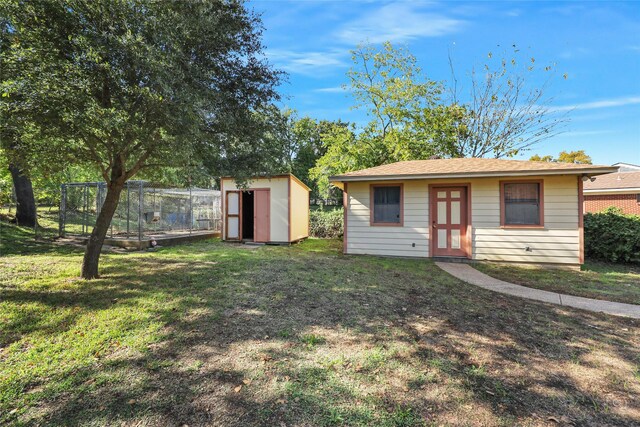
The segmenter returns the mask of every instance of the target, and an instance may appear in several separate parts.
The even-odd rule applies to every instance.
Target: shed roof
[[[624,190],[635,189],[640,189],[640,171],[638,172],[628,172],[612,173],[598,176],[592,181],[585,182],[584,187],[585,192],[606,191]]]
[[[274,178],[290,178],[308,191],[312,190],[301,180],[292,173],[286,173],[288,174],[264,175],[257,175],[247,178],[247,182],[262,180],[267,179],[265,180],[270,180]],[[220,179],[223,180],[227,179],[230,180],[235,180],[235,178],[231,176],[221,176]]]
[[[337,182],[372,180],[410,179],[436,178],[465,177],[514,176],[548,175],[569,174],[593,176],[617,171],[617,167],[553,162],[546,162],[477,158],[456,158],[450,159],[418,160],[397,162],[330,177],[330,181]]]

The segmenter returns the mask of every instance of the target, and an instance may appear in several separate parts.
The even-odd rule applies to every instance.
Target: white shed
[[[222,239],[226,241],[238,241],[264,243],[292,243],[308,237],[309,233],[309,189],[305,184],[292,174],[267,177],[256,177],[249,180],[244,188],[240,187],[232,177],[221,177],[222,207],[223,218],[222,225]]]

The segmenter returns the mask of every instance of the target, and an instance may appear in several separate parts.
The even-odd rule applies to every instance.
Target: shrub
[[[584,233],[585,255],[589,257],[612,262],[625,262],[640,261],[640,215],[625,215],[619,208],[611,207],[599,213],[587,213],[584,218]]]
[[[340,209],[326,211],[322,210],[315,210],[310,212],[310,234],[312,237],[325,238],[338,238],[343,236],[343,210]]]

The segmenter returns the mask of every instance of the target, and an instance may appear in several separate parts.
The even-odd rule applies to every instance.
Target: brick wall
[[[640,215],[640,204],[638,203],[636,194],[592,195],[584,194],[584,212],[599,212],[611,206],[615,206],[623,210],[624,213]]]

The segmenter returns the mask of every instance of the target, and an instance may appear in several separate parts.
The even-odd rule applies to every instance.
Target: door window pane
[[[460,241],[461,233],[459,229],[452,229],[451,232],[451,249],[460,249]]]
[[[239,218],[237,217],[228,217],[228,221],[227,238],[230,239],[235,239],[239,238]]]
[[[235,215],[239,214],[239,194],[236,192],[229,192],[228,194],[227,192],[228,199],[227,197],[228,205],[228,214]]]
[[[447,224],[447,205],[446,201],[440,201],[438,202],[437,203],[437,223],[440,224]]]
[[[373,191],[374,195],[373,207],[374,223],[400,223],[400,212],[401,208],[400,204],[401,196],[401,190],[400,186],[386,186],[384,187],[374,187]]]
[[[459,201],[452,201],[451,204],[451,224],[454,225],[458,225],[460,224],[461,216],[461,202]]]
[[[446,249],[447,247],[447,230],[445,229],[439,229],[437,230],[438,234],[437,245],[438,249]]]
[[[540,225],[540,183],[510,183],[504,185],[504,202],[505,210],[504,215],[505,221],[505,225]]]

